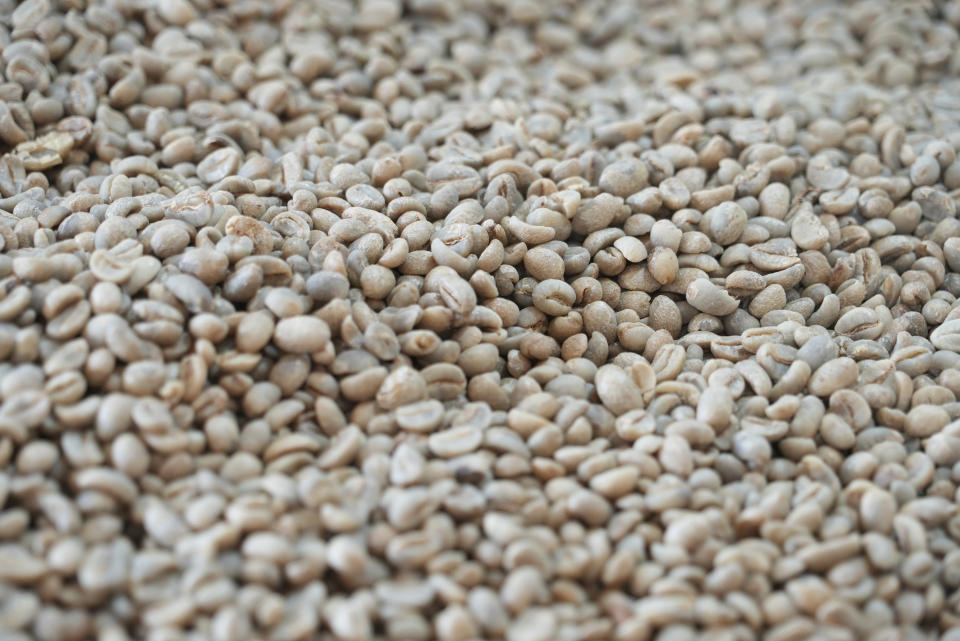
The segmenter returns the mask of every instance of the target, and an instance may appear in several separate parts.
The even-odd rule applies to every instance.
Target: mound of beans
[[[0,0],[0,640],[19,641],[960,641],[960,0]]]

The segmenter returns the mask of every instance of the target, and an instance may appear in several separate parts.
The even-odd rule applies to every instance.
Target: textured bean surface
[[[960,639],[960,2],[953,0],[670,1],[564,0],[0,0],[0,638],[4,641],[493,641],[860,641]]]

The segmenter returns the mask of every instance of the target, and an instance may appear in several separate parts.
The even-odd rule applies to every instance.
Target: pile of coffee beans
[[[5,641],[802,641],[960,641],[960,1],[954,0],[548,0],[0,0],[0,637]]]

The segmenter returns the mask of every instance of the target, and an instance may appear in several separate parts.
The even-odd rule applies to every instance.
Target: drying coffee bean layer
[[[5,641],[471,641],[829,641],[960,640],[960,161],[960,1],[911,1],[549,0],[0,0],[0,636]]]

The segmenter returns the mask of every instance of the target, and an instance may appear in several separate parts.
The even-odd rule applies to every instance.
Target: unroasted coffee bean
[[[829,240],[829,231],[814,214],[812,207],[806,206],[799,209],[790,220],[790,229],[791,237],[800,249],[811,250],[817,250],[823,247]]]
[[[452,186],[460,197],[468,196],[479,190],[484,185],[475,170],[467,166],[444,163],[433,165],[427,172],[426,176],[428,183],[435,189],[448,185]]]
[[[725,202],[708,209],[701,219],[700,230],[708,235],[713,241],[722,245],[728,245],[736,241],[746,228],[747,218],[746,212],[737,204],[733,202]]]
[[[279,320],[274,330],[274,341],[280,349],[293,353],[311,353],[320,351],[328,344],[330,333],[328,326],[322,319],[310,316],[294,316]]]
[[[616,415],[623,414],[633,409],[642,408],[644,403],[641,391],[623,370],[613,365],[606,365],[597,370],[595,381],[598,395],[608,409]]]
[[[622,206],[622,200],[607,193],[603,193],[590,200],[581,203],[572,221],[572,227],[574,232],[585,236],[592,232],[607,227],[619,213]]]
[[[648,171],[645,164],[637,159],[623,159],[612,163],[605,167],[599,178],[599,187],[604,191],[620,197],[625,198],[641,190],[647,185]]]
[[[826,362],[813,372],[809,384],[810,392],[818,396],[828,396],[838,390],[846,388],[856,380],[857,374],[856,362],[846,356]]]
[[[699,311],[716,316],[726,316],[738,308],[738,301],[721,288],[706,279],[697,279],[686,288],[686,301]]]
[[[546,314],[553,316],[563,316],[570,312],[576,299],[576,292],[569,284],[561,280],[553,279],[548,279],[537,284],[534,288],[532,294],[532,301],[536,308]]]

